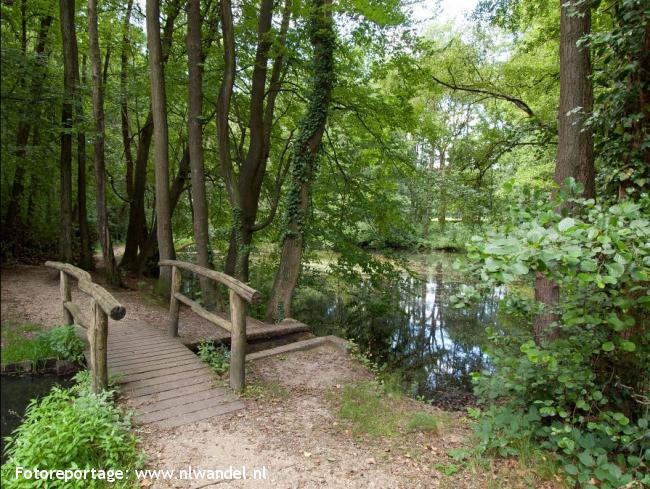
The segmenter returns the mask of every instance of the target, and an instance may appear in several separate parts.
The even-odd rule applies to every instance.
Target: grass
[[[439,434],[441,421],[440,416],[435,416],[431,414],[423,412],[419,412],[414,414],[413,414],[407,424],[407,429],[410,431],[419,431]]]
[[[1,328],[2,336],[1,360],[3,364],[16,363],[21,361],[30,360],[35,363],[50,358],[58,356],[51,346],[48,338],[43,327],[36,324],[16,324],[4,323]]]
[[[17,363],[23,361],[31,361],[38,368],[40,363],[47,359],[55,358],[80,363],[84,361],[84,346],[71,326],[61,326],[45,330],[42,326],[28,323],[19,325],[15,324],[4,324],[1,329],[2,337],[1,360],[3,364]]]
[[[401,397],[386,394],[379,384],[375,382],[363,382],[356,384],[350,384],[343,387],[340,401],[339,416],[342,420],[348,423],[354,432],[374,436],[392,437],[407,432],[419,431],[438,434],[445,422],[445,417],[421,411],[414,412]]]
[[[254,382],[247,384],[242,394],[243,397],[251,399],[265,399],[269,400],[286,399],[289,397],[289,393],[286,388],[276,381],[272,381],[270,382]]]

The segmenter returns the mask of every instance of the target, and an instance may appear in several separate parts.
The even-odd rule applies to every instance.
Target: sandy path
[[[250,368],[248,383],[254,385],[273,385],[283,393],[277,397],[248,399],[246,410],[230,417],[220,417],[179,429],[163,431],[149,431],[145,426],[140,432],[149,458],[148,467],[154,469],[186,469],[190,465],[195,469],[221,469],[246,467],[247,473],[266,467],[268,480],[230,480],[227,487],[242,488],[431,488],[440,487],[441,475],[427,462],[415,463],[400,452],[390,453],[382,440],[358,442],[338,420],[331,398],[344,383],[369,379],[369,374],[338,349],[325,346],[316,349],[257,361]],[[436,435],[412,436],[415,444],[457,445],[460,438],[457,433],[449,432],[441,438]],[[216,487],[209,480],[151,481],[154,488]]]
[[[62,314],[59,299],[59,281],[58,272],[42,266],[16,265],[2,268],[0,274],[2,300],[0,317],[2,322],[35,323],[49,328],[62,324]],[[153,286],[151,282],[125,278],[127,288],[113,288],[106,285],[103,276],[99,273],[93,273],[93,280],[108,289],[127,310],[127,315],[118,324],[136,328],[144,322],[166,331],[168,316],[166,305],[156,300],[151,292]],[[185,309],[181,309],[179,325],[179,333],[183,340],[190,343],[196,343],[209,336],[215,326]],[[90,299],[73,285],[73,301],[81,307],[89,318],[90,311]],[[111,320],[109,326],[116,323]]]

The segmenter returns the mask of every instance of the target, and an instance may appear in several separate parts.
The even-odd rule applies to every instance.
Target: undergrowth
[[[138,440],[131,432],[130,416],[114,405],[114,390],[107,390],[99,394],[92,394],[89,372],[85,371],[75,376],[76,384],[69,388],[54,387],[48,395],[39,400],[33,400],[27,408],[23,422],[7,440],[6,452],[7,460],[1,467],[3,488],[31,488],[35,486],[53,488],[120,488],[133,487],[133,470],[143,464],[143,458],[137,447]],[[45,469],[94,469],[124,471],[125,479],[111,483],[105,480],[94,480],[90,478],[66,481],[53,479],[38,481],[21,477],[16,478],[16,467]]]

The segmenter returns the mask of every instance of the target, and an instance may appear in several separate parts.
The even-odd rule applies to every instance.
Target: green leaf
[[[628,352],[632,352],[636,350],[636,344],[630,341],[624,340],[625,341],[621,341],[620,346],[623,350]]]
[[[559,222],[558,227],[559,232],[563,232],[575,226],[575,221],[574,219],[570,217],[566,217]]]
[[[581,452],[578,456],[579,461],[584,465],[588,467],[592,467],[595,463],[593,457],[588,452],[584,451],[585,452]]]
[[[580,266],[581,270],[585,271],[586,272],[592,272],[597,270],[597,264],[595,260],[591,259],[586,259],[581,262]]]
[[[575,465],[571,464],[568,464],[564,466],[564,468],[565,472],[570,475],[577,475],[578,473],[578,469]]]
[[[601,347],[603,351],[610,352],[614,350],[615,348],[613,342],[609,341],[604,343],[603,343]]]

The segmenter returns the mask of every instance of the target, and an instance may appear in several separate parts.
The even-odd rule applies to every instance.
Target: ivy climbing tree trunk
[[[274,282],[266,313],[266,322],[276,321],[291,315],[291,304],[293,293],[299,277],[308,216],[311,202],[311,192],[318,165],[319,151],[327,120],[335,74],[334,69],[335,30],[333,21],[331,0],[312,0],[309,24],[310,41],[313,47],[313,65],[312,86],[307,111],[301,123],[300,132],[294,144],[291,162],[291,179],[287,205],[287,227],[283,241],[280,264]]]
[[[72,222],[73,218],[72,203],[72,175],[73,109],[77,103],[78,67],[78,54],[75,23],[75,0],[60,0],[59,5],[63,52],[64,80],[64,90],[61,116],[60,157],[60,219],[59,242],[59,258],[62,262],[71,263],[73,256],[72,247],[73,239]]]
[[[174,259],[175,255],[174,250],[172,232],[169,186],[168,130],[166,106],[166,97],[163,60],[160,32],[160,15],[159,0],[146,0],[146,16],[147,40],[151,78],[151,92],[154,132],[155,178],[157,237],[160,260]],[[170,289],[171,273],[170,267],[161,267],[158,291],[165,296]]]
[[[197,253],[197,261],[200,266],[211,268],[209,253],[209,227],[202,141],[202,61],[200,0],[189,0],[187,7],[188,26],[187,31],[188,71],[189,76],[188,89],[188,139],[191,176],[191,203],[193,211],[193,227]],[[214,308],[215,304],[214,288],[211,280],[204,277],[199,277],[204,305],[209,309]]]
[[[559,134],[556,165],[554,177],[555,182],[561,186],[567,178],[572,178],[584,187],[584,197],[591,198],[595,196],[595,174],[592,132],[585,127],[584,121],[593,108],[593,91],[591,79],[591,63],[589,49],[585,46],[580,46],[578,42],[590,33],[591,19],[591,7],[580,0],[572,0],[562,4],[560,22],[560,85]],[[557,331],[548,331],[550,324],[558,320],[556,309],[560,299],[560,288],[542,273],[538,271],[535,282],[535,299],[543,304],[544,310],[535,318],[533,329],[535,341],[539,343],[543,338],[554,339],[557,335]]]
[[[97,222],[99,239],[101,244],[107,282],[111,285],[121,286],[121,277],[115,259],[108,226],[108,220],[106,198],[105,147],[104,98],[103,88],[102,65],[98,34],[97,0],[89,0],[88,8],[90,57],[91,58],[93,89],[93,111],[95,123],[94,148],[94,166],[95,170]]]

